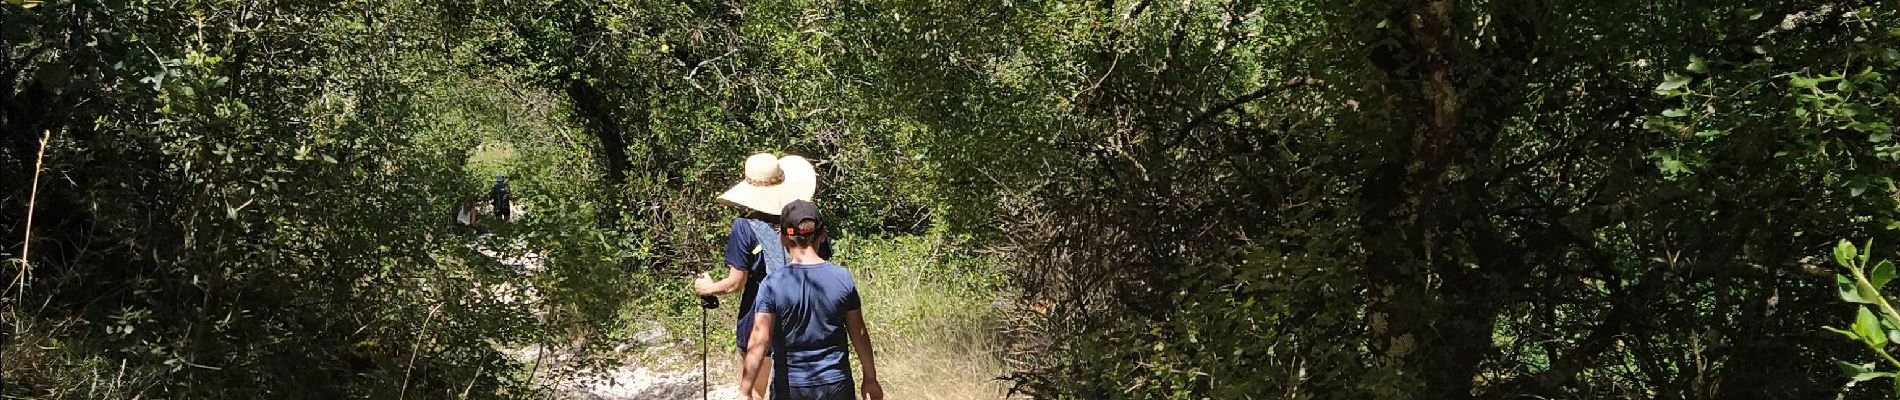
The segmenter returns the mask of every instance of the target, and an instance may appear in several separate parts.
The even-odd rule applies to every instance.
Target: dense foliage
[[[1028,175],[1000,179],[1016,277],[1023,291],[1028,371],[1019,378],[1034,392],[1089,398],[1135,393],[1223,397],[1251,394],[1365,397],[1819,397],[1841,383],[1826,356],[1838,345],[1813,337],[1814,327],[1839,319],[1818,255],[1837,237],[1893,237],[1895,225],[1893,98],[1883,73],[1897,66],[1894,10],[1874,4],[1784,2],[1760,9],[1751,4],[1360,2],[1291,5],[1242,2],[1164,4],[1136,1],[1099,8],[1057,2],[1032,11],[967,4],[938,11],[1024,22],[1020,31],[981,31],[925,10],[922,30],[959,38],[932,55],[966,61],[924,69],[916,116],[949,132],[986,132],[961,164]],[[941,112],[942,100],[991,108],[967,116]],[[935,82],[975,82],[975,87],[928,87]]]
[[[1802,398],[1890,395],[1838,370],[1836,359],[1863,366],[1868,347],[1820,329],[1853,325],[1828,258],[1838,239],[1900,240],[1900,143],[1894,137],[1900,105],[1891,74],[1900,70],[1900,8],[1877,1],[1155,1],[781,0],[738,1],[412,0],[390,2],[10,0],[0,7],[0,225],[8,228],[6,394],[73,397],[526,396],[537,383],[496,348],[550,342],[609,348],[643,312],[685,312],[677,278],[716,264],[716,241],[734,211],[711,202],[751,151],[803,154],[818,161],[822,202],[841,222],[840,238],[941,234],[957,251],[1001,260],[1003,350],[1013,387],[1046,398]],[[518,177],[529,217],[479,240],[447,217],[498,171]],[[524,273],[473,251],[474,247],[543,252],[550,269]],[[500,146],[517,155],[498,166],[468,162]],[[528,303],[497,300],[497,293],[533,287],[539,295]],[[35,172],[42,137],[49,137],[43,172]]]
[[[508,278],[495,262],[476,262],[464,236],[444,225],[451,204],[480,184],[462,172],[464,157],[448,145],[454,134],[428,103],[422,33],[393,29],[414,22],[402,5],[302,3],[10,2],[0,14],[5,33],[3,79],[5,146],[5,225],[14,233],[25,233],[25,210],[34,203],[33,246],[11,245],[7,251],[32,263],[9,266],[7,394],[71,397],[336,397],[499,390],[498,373],[511,368],[487,341],[522,334],[530,314],[473,291]],[[35,170],[42,136],[49,136],[42,173]],[[35,175],[41,182],[37,197],[27,197]]]

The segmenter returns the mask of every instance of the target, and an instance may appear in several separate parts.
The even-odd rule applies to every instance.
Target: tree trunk
[[[1469,48],[1470,39],[1457,30],[1466,23],[1453,19],[1462,7],[1455,0],[1416,0],[1397,3],[1387,19],[1396,40],[1372,47],[1373,62],[1385,72],[1386,105],[1396,117],[1387,137],[1372,138],[1385,146],[1375,151],[1384,161],[1364,182],[1361,190],[1360,241],[1365,248],[1368,342],[1379,387],[1393,388],[1398,398],[1468,399],[1473,396],[1474,381],[1483,361],[1495,351],[1492,338],[1498,314],[1522,284],[1521,250],[1484,239],[1492,228],[1483,186],[1454,184],[1449,172],[1454,168],[1481,170],[1490,136],[1519,104],[1516,85],[1534,47],[1539,5],[1495,5],[1491,13],[1510,37],[1497,37],[1499,45],[1484,49]]]
[[[589,133],[597,139],[601,148],[599,156],[605,169],[607,183],[611,188],[626,184],[626,174],[631,168],[631,163],[626,154],[627,142],[623,135],[622,127],[615,112],[614,102],[599,88],[589,84],[583,80],[575,79],[568,82],[566,93]]]

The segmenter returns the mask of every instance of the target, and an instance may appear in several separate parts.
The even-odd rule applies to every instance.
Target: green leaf
[[[1873,363],[1857,364],[1839,360],[1835,360],[1836,365],[1840,368],[1845,375],[1852,376],[1867,373],[1873,365]]]
[[[1673,176],[1683,174],[1690,172],[1689,168],[1681,160],[1672,158],[1660,160],[1659,167],[1665,174]]]
[[[1869,270],[1869,279],[1871,284],[1876,288],[1881,288],[1895,277],[1895,271],[1892,263],[1888,260],[1884,260]]]
[[[1873,363],[1862,364],[1858,365],[1842,361],[1836,360],[1837,365],[1851,380],[1843,385],[1837,399],[1844,399],[1851,388],[1862,382],[1879,378],[1893,378],[1896,373],[1888,372],[1872,371]]]
[[[1706,60],[1699,56],[1691,56],[1689,65],[1686,70],[1697,73],[1706,73],[1707,69]]]
[[[1655,87],[1657,92],[1675,90],[1684,87],[1692,81],[1692,78],[1674,73],[1665,73],[1665,77],[1664,82]]]
[[[1679,108],[1673,108],[1662,111],[1662,115],[1666,117],[1675,118],[1683,117],[1689,114],[1687,112]]]
[[[1671,124],[1666,119],[1660,118],[1642,118],[1642,125],[1644,129],[1659,132],[1666,131],[1671,129]]]
[[[1865,307],[1858,307],[1858,311],[1856,321],[1853,326],[1854,332],[1862,338],[1862,340],[1875,347],[1884,347],[1888,342],[1887,338],[1879,324],[1878,320],[1869,308]]]
[[[1790,85],[1796,88],[1802,88],[1813,89],[1818,85],[1819,81],[1818,79],[1805,77],[1799,75],[1795,75],[1790,77]]]
[[[1859,286],[1845,275],[1837,275],[1837,290],[1840,297],[1843,301],[1862,304],[1874,304],[1871,298],[1866,296],[1859,290]]]
[[[1858,264],[1852,261],[1858,256],[1858,250],[1854,244],[1846,240],[1842,240],[1838,242],[1833,254],[1838,264],[1850,269],[1858,269]]]
[[[1865,381],[1878,378],[1891,378],[1895,376],[1895,373],[1889,372],[1865,372],[1853,375],[1851,379],[1855,382]]]
[[[1843,336],[1850,341],[1860,341],[1859,336],[1851,331],[1839,328],[1828,326],[1824,326],[1823,329]]]

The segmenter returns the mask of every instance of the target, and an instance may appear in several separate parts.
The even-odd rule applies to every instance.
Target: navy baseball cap
[[[780,216],[781,226],[780,224],[781,234],[789,236],[798,236],[809,235],[823,232],[824,223],[817,206],[811,202],[803,200],[795,200],[785,205]],[[810,228],[800,229],[799,225],[808,220],[814,223]]]

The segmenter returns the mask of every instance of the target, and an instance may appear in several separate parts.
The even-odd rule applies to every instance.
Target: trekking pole
[[[702,309],[701,316],[701,327],[702,333],[701,342],[702,376],[702,400],[709,400],[709,378],[707,357],[710,345],[707,341],[708,332],[707,323],[709,309],[710,310],[718,308],[719,302],[717,296],[700,296]]]

